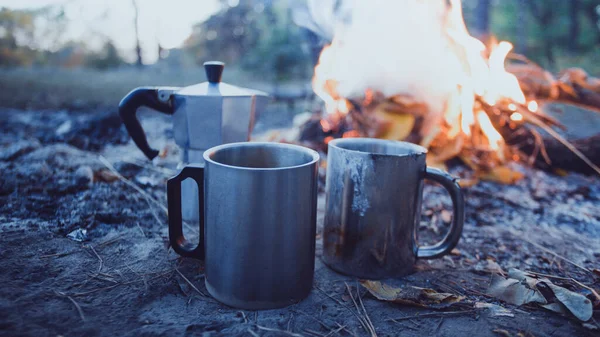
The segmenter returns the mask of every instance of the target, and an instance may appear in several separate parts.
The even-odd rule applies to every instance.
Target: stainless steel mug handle
[[[451,175],[439,169],[427,167],[424,178],[432,180],[442,185],[449,193],[451,197],[453,205],[453,220],[450,228],[444,239],[435,245],[429,246],[418,247],[417,258],[431,259],[439,257],[449,253],[457,244],[461,235],[464,222],[464,199],[462,191],[459,185]]]
[[[178,175],[169,179],[167,183],[169,237],[170,243],[175,252],[182,256],[200,259],[204,259],[204,217],[203,213],[204,209],[204,168],[196,166],[185,166]],[[184,238],[182,227],[183,222],[182,217],[181,190],[181,182],[187,178],[192,178],[198,184],[199,216],[199,241],[197,245],[189,242]]]

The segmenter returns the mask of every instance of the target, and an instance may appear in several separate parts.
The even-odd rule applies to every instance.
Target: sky
[[[7,7],[13,9],[30,9],[42,7],[48,5],[64,5],[66,13],[70,23],[65,32],[65,39],[80,40],[85,41],[93,47],[97,47],[103,40],[102,36],[110,38],[125,58],[133,60],[135,53],[135,32],[133,26],[134,8],[131,1],[127,0],[0,0],[0,7]],[[218,0],[137,0],[139,8],[139,19],[140,39],[143,52],[144,63],[153,63],[157,58],[158,42],[165,48],[172,48],[180,46],[189,35],[193,25],[206,19],[219,10],[220,6]],[[230,5],[236,5],[238,0],[230,0]]]

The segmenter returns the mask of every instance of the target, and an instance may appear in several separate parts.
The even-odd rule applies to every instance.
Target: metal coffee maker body
[[[134,142],[147,158],[153,160],[160,152],[149,145],[144,131],[136,115],[137,109],[143,106],[173,116],[173,132],[175,141],[181,150],[181,160],[178,169],[188,164],[204,164],[202,155],[205,150],[221,144],[248,141],[250,137],[256,118],[267,105],[269,97],[265,92],[233,86],[221,81],[224,63],[214,61],[204,63],[206,74],[208,81],[186,87],[140,87],[133,90],[123,98],[119,105],[119,113],[127,130]],[[183,206],[183,215],[184,221],[196,222],[198,218],[198,196],[197,185],[189,180],[182,184],[182,198],[187,202]]]

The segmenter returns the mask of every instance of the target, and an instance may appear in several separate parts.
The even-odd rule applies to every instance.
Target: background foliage
[[[193,31],[182,48],[166,51],[160,47],[162,58],[158,63],[171,67],[195,67],[204,60],[219,59],[250,74],[275,82],[310,78],[319,46],[314,45],[322,42],[309,32],[296,26],[291,19],[293,7],[301,4],[302,0],[247,0],[231,1],[221,0],[221,10],[205,21],[195,25]],[[578,65],[597,75],[600,68],[600,5],[597,0],[464,0],[465,18],[473,33],[483,37],[495,36],[500,39],[512,41],[518,51],[547,67],[555,69]],[[134,44],[129,51],[118,50],[108,38],[101,48],[90,48],[85,41],[65,41],[60,36],[68,23],[61,6],[47,6],[33,10],[11,10],[6,8],[0,9],[0,67],[46,66],[61,67],[89,67],[97,69],[105,69],[127,66],[121,55],[126,52],[131,53],[137,48]]]

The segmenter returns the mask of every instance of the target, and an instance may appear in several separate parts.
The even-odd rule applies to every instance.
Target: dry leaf
[[[361,284],[375,297],[380,300],[409,305],[438,309],[445,308],[460,302],[465,299],[465,297],[447,293],[440,293],[432,289],[409,286],[398,288],[387,285],[377,281],[370,281],[361,281]]]
[[[438,161],[438,159],[433,155],[428,152],[426,156],[426,163],[428,167],[431,167],[439,169],[444,171],[448,171],[448,169],[444,161]]]
[[[441,218],[444,223],[450,223],[452,219],[452,213],[450,211],[446,210],[442,210],[441,213]]]
[[[597,276],[600,277],[600,269],[593,269],[593,273]]]
[[[504,277],[498,275],[494,275],[490,286],[487,292],[489,295],[509,303],[516,305],[521,305],[529,303],[534,303],[547,304],[547,302],[543,295],[536,289],[530,289],[526,283],[512,278],[505,279]]]
[[[491,331],[493,331],[493,332],[502,336],[509,337],[511,337],[511,335],[507,330],[499,329],[495,329]]]
[[[453,248],[450,252],[450,254],[455,256],[459,256],[461,255],[461,251],[459,249],[455,248]]]
[[[384,127],[381,133],[377,135],[378,138],[394,140],[403,140],[410,134],[413,129],[415,122],[415,118],[413,115],[409,114],[390,112],[386,110],[381,105],[374,109],[374,116],[384,124]]]
[[[525,176],[520,172],[513,170],[506,166],[496,166],[492,170],[479,176],[483,180],[492,181],[504,184],[513,184],[518,181]]]
[[[495,275],[488,290],[488,294],[509,303],[517,305],[521,305],[529,303],[537,303],[549,310],[560,313],[566,314],[570,313],[578,319],[582,321],[587,321],[592,317],[593,311],[593,307],[592,303],[589,299],[582,295],[554,284],[549,280],[545,278],[538,279],[525,272],[513,268],[509,270],[507,279],[497,275]],[[538,284],[542,284],[550,289],[553,294],[546,297],[539,291]]]
[[[461,188],[467,188],[471,187],[475,185],[480,181],[478,178],[474,177],[472,178],[460,178],[458,181],[459,184]]]
[[[581,321],[585,321],[589,320],[592,316],[593,312],[593,307],[592,303],[589,299],[582,295],[571,291],[561,287],[555,285],[548,281],[549,282],[544,281],[544,285],[545,284],[550,287],[557,299],[563,305],[576,317]]]
[[[501,306],[494,304],[482,302],[476,302],[474,306],[474,308],[479,309],[488,309],[491,317],[514,317],[514,314],[509,310]]]
[[[116,174],[111,171],[107,169],[100,169],[102,170],[95,171],[94,174],[94,181],[99,181],[104,182],[111,183],[117,180],[119,180],[119,178]]]

